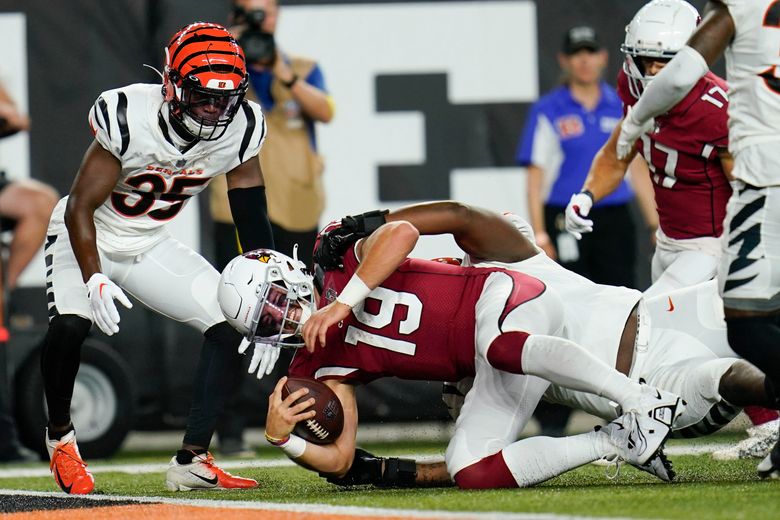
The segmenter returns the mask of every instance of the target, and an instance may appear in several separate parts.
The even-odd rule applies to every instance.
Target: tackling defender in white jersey
[[[235,477],[217,467],[207,450],[217,419],[240,369],[239,334],[226,323],[215,298],[219,274],[205,259],[170,236],[164,224],[177,216],[190,197],[203,190],[214,176],[226,173],[231,207],[241,243],[245,248],[272,247],[273,242],[265,207],[263,177],[257,157],[265,136],[265,123],[259,105],[243,99],[248,85],[243,51],[224,27],[209,23],[192,23],[176,33],[168,44],[162,85],[136,84],[102,93],[88,115],[95,139],[85,155],[69,195],[61,200],[51,216],[46,246],[47,290],[50,322],[43,349],[42,365],[49,416],[46,441],[56,482],[65,493],[90,493],[95,481],[80,456],[70,415],[70,405],[82,344],[94,321],[107,336],[118,332],[120,319],[114,300],[131,307],[124,291],[159,313],[197,328],[205,337],[195,381],[195,392],[182,448],[172,460],[165,481],[171,490],[257,487],[255,480]]]
[[[766,373],[770,382],[767,386],[776,400],[780,391],[780,160],[777,156],[777,144],[780,139],[780,81],[776,70],[780,63],[780,2],[773,0],[718,0],[708,2],[703,21],[688,43],[655,78],[624,122],[617,145],[619,156],[626,156],[645,124],[653,117],[667,110],[685,96],[713,62],[725,52],[728,82],[730,86],[729,127],[729,148],[734,158],[734,191],[728,204],[722,243],[723,253],[718,272],[718,276],[728,330],[728,341],[734,351],[752,362]],[[758,466],[759,476],[780,478],[780,441]]]
[[[638,291],[596,284],[563,268],[543,254],[531,254],[517,263],[474,262],[468,256],[465,263],[481,267],[501,267],[519,271],[542,280],[546,286],[560,295],[563,306],[563,337],[581,345],[597,358],[636,381],[645,380],[648,384],[679,395],[688,403],[682,414],[675,422],[674,429],[677,436],[692,437],[712,433],[730,421],[744,404],[765,405],[772,404],[765,391],[765,375],[748,363],[734,358],[719,357],[729,352],[722,319],[713,282],[671,293],[645,302]],[[615,419],[617,411],[608,400],[583,392],[579,392],[552,385],[545,394],[547,399],[580,408],[609,420]],[[392,484],[383,473],[366,469],[375,466],[376,459],[364,453],[357,452],[353,469],[342,479],[329,479],[338,484],[373,483]],[[403,219],[430,230],[437,215],[448,203],[432,203],[398,209],[387,216],[388,221]],[[471,378],[445,388],[445,400],[458,412],[464,395],[471,387]],[[665,480],[671,480],[674,475],[667,460],[661,455],[642,468]],[[491,414],[482,414],[479,431],[485,431],[488,424],[508,424],[516,419],[491,408]],[[450,477],[439,467],[420,470],[418,483],[448,482]],[[509,216],[519,230],[528,236],[531,227],[519,217]],[[314,258],[322,260],[322,249],[332,247],[327,243],[321,246]],[[458,451],[458,442],[453,442],[447,453]],[[467,423],[459,421],[457,427],[466,429]],[[480,405],[472,399],[472,407]]]

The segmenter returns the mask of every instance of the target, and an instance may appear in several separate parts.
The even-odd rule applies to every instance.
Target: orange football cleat
[[[258,482],[252,479],[235,476],[217,466],[211,453],[206,453],[194,456],[190,464],[179,464],[174,456],[169,465],[166,476],[166,487],[172,491],[181,491],[211,489],[249,489],[258,487]]]
[[[50,469],[56,482],[63,491],[69,494],[89,494],[94,488],[94,479],[92,475],[87,469],[87,465],[81,458],[76,442],[75,431],[71,431],[58,441],[49,440],[47,432],[46,444],[50,454]]]

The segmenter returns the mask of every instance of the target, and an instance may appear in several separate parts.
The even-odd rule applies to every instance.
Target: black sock
[[[759,316],[755,317],[726,318],[729,345],[738,354],[764,372],[768,380],[766,385],[767,390],[772,390],[771,396],[777,399],[776,391],[780,386],[780,323],[780,319],[776,316]]]
[[[181,449],[177,451],[176,456],[177,463],[182,465],[186,464],[190,464],[195,456],[200,455],[207,453],[207,449],[197,449],[189,450]]]
[[[72,423],[67,426],[64,430],[55,431],[50,423],[48,423],[47,427],[48,433],[47,431],[48,439],[53,441],[56,440],[58,441],[71,432],[74,431],[74,427]]]
[[[777,393],[773,381],[769,377],[765,377],[764,385],[766,393],[768,397],[771,401],[775,403],[775,408],[780,410],[780,397]]]
[[[193,398],[183,443],[189,445],[208,447],[216,427],[217,420],[224,410],[229,396],[234,395],[233,387],[241,382],[241,363],[242,357],[237,351],[242,336],[225,321],[208,329],[205,333],[205,338],[195,378]]]
[[[81,346],[91,327],[91,321],[75,315],[57,315],[50,321],[47,333],[44,340],[41,358],[41,367],[43,376],[50,423],[60,425],[69,424],[71,420],[70,413],[70,407],[73,389],[80,362]]]

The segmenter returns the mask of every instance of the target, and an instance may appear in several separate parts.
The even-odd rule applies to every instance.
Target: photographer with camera
[[[236,36],[246,55],[251,87],[246,97],[255,97],[262,107],[268,126],[268,137],[260,160],[266,176],[268,208],[277,250],[291,256],[294,243],[299,245],[298,255],[309,267],[320,214],[324,207],[324,191],[321,176],[324,167],[316,149],[315,122],[329,123],[334,113],[333,103],[325,88],[324,77],[317,63],[313,59],[286,54],[279,46],[274,36],[280,9],[276,0],[234,0],[231,31]],[[231,218],[227,207],[224,183],[212,183],[211,199],[211,212],[216,224],[217,267],[221,268],[237,254]]]
[[[322,180],[323,164],[316,148],[315,122],[330,122],[334,113],[334,105],[326,90],[323,74],[317,63],[312,59],[288,54],[281,49],[274,35],[279,14],[278,0],[234,0],[230,29],[244,50],[250,82],[247,98],[257,100],[262,107],[268,132],[260,159],[265,178],[268,211],[277,250],[292,257],[294,244],[298,244],[298,258],[312,267],[312,252],[325,199]],[[210,185],[210,211],[214,222],[215,266],[220,270],[239,253],[234,226],[229,209],[224,179],[220,175]],[[235,410],[238,399],[230,399],[234,406],[226,411],[218,428],[222,454],[248,455],[242,440],[244,418]],[[260,369],[257,377],[265,376],[265,370]]]

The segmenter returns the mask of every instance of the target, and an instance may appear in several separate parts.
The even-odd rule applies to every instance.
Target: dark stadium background
[[[46,0],[1,0],[0,12],[25,12],[27,19],[29,105],[33,126],[30,137],[32,176],[55,186],[62,194],[67,192],[91,136],[86,127],[86,112],[100,91],[135,82],[158,82],[155,73],[139,65],[145,63],[160,67],[163,47],[173,32],[190,21],[206,19],[226,23],[230,2],[223,0],[69,0],[63,3]],[[191,382],[202,337],[187,327],[170,322],[136,305],[132,311],[122,310],[122,331],[111,339],[99,334],[93,336],[126,371],[127,387],[122,390],[133,403],[136,428],[182,427],[188,409]],[[555,86],[560,79],[556,58],[563,30],[575,24],[589,24],[596,28],[611,55],[608,79],[611,83],[621,63],[619,49],[624,26],[644,2],[639,0],[540,0],[536,2],[540,94]],[[9,348],[17,370],[17,407],[40,407],[40,396],[36,391],[37,360],[30,356],[45,330],[45,294],[41,288],[22,288],[12,295],[11,310],[14,339]],[[439,384],[407,383],[392,380],[364,389],[361,398],[361,419],[377,421],[443,418],[446,412],[439,403]],[[480,132],[478,125],[464,125],[458,130],[471,140],[489,140],[483,144],[491,151],[488,166],[511,166],[516,143],[529,104],[520,103],[502,105],[485,105],[483,114],[477,106],[475,115],[490,122],[491,132]],[[264,396],[270,392],[271,377],[259,384],[248,376],[243,389],[243,407],[259,425],[265,416]],[[404,188],[421,199],[449,197],[429,176],[414,176]],[[399,90],[407,83],[391,80],[374,83],[388,103],[409,94]],[[380,201],[404,198],[391,183],[380,184]],[[365,4],[386,2],[312,2],[288,0],[281,5]],[[211,237],[204,231],[200,239],[207,258],[211,253]],[[37,424],[20,424],[28,435],[40,436]],[[201,209],[202,229],[207,230],[208,215]],[[419,81],[416,87],[423,90],[434,83]],[[640,284],[647,281],[647,269],[644,265]],[[701,10],[704,1],[691,1]],[[394,0],[395,4],[412,3]]]

